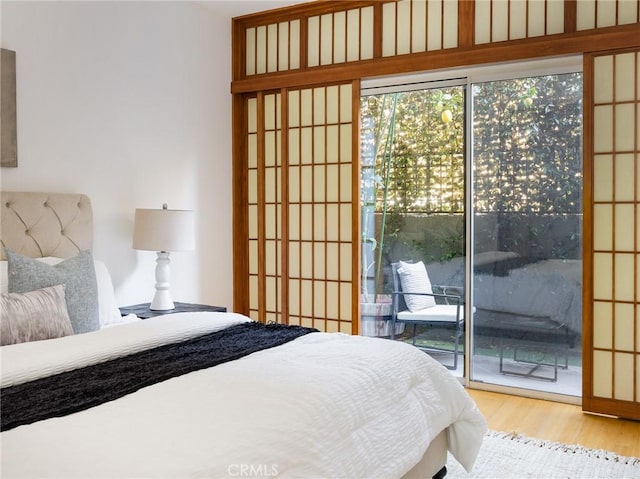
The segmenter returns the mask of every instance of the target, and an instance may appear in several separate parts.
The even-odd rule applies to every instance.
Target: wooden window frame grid
[[[366,78],[511,61],[578,54],[584,55],[584,82],[589,82],[593,69],[588,61],[597,55],[635,50],[640,46],[640,1],[637,2],[637,23],[581,30],[577,30],[577,7],[579,0],[564,0],[564,33],[475,45],[475,1],[458,1],[458,47],[386,57],[382,56],[382,8],[385,1],[321,0],[313,2],[234,18],[232,28],[232,80],[231,84],[233,133],[232,146],[233,163],[234,255],[234,310],[241,312],[247,311],[249,303],[246,284],[248,267],[247,252],[248,242],[240,239],[249,237],[245,208],[247,203],[246,136],[244,101],[258,92],[293,89],[349,82],[359,86],[353,89],[353,127],[358,126],[359,104],[356,97],[361,79]],[[310,67],[307,63],[307,21],[308,17],[365,7],[373,6],[373,59]],[[245,72],[246,28],[295,20],[300,20],[300,66],[297,70],[281,71],[247,76]],[[593,107],[588,84],[584,92],[585,106],[583,148],[585,161],[584,168],[583,279],[584,328],[583,338],[593,334],[592,314],[593,300],[593,211],[593,197],[590,185],[593,180],[592,162],[593,150],[593,118],[588,109]],[[639,418],[637,403],[589,397],[592,388],[586,375],[587,382],[583,384],[583,409]],[[592,349],[584,344],[583,369],[591,371],[593,367]],[[353,320],[353,333],[357,333],[358,295],[355,287],[352,300]],[[353,172],[359,168],[358,145],[355,141],[353,147]],[[359,258],[354,258],[353,281],[358,282]],[[357,206],[359,197],[357,181],[353,181],[353,201]],[[359,211],[353,217],[354,231],[359,226]],[[285,128],[281,128],[284,142]],[[288,150],[283,145],[282,155]],[[616,23],[619,14],[616,5]],[[287,270],[283,264],[283,276]],[[596,10],[595,25],[598,20]]]

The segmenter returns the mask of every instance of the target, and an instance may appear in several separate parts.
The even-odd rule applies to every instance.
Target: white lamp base
[[[155,277],[156,278],[156,282],[155,286],[156,290],[150,309],[154,311],[162,311],[171,310],[175,308],[169,289],[170,289],[170,265],[169,252],[162,251],[157,253]]]

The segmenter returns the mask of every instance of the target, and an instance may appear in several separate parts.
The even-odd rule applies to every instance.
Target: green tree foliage
[[[582,89],[581,74],[575,73],[512,80],[488,82],[474,85],[473,100],[474,121],[473,130],[475,208],[477,212],[510,212],[556,214],[581,214],[582,158]]]
[[[361,136],[362,143],[371,142],[378,146],[375,164],[376,192],[375,203],[377,212],[386,208],[392,213],[462,212],[464,204],[464,90],[461,86],[441,89],[414,91],[394,94],[363,97],[361,104],[361,117],[370,120],[362,122],[370,128],[363,128]],[[388,169],[385,166],[384,146],[390,143],[393,150],[393,160]],[[391,100],[392,96],[396,98],[395,109]],[[442,116],[445,111],[450,112],[451,116]],[[386,195],[383,185],[389,185]]]
[[[493,247],[531,257],[579,257],[579,218],[581,214],[582,168],[582,84],[580,72],[478,83],[473,85],[472,104],[473,114],[472,139],[465,139],[465,86],[460,86],[367,96],[361,100],[362,192],[363,217],[370,218],[363,225],[363,235],[377,255],[368,264],[375,264],[378,273],[382,263],[381,254],[397,240],[411,215],[451,214],[462,215],[465,209],[465,141],[472,141],[473,161],[474,215],[499,215],[498,221],[484,222],[476,234],[490,238]],[[464,254],[464,231],[443,238],[441,248],[448,258]],[[426,258],[444,258],[442,251],[433,255],[424,248],[433,248],[434,238],[428,241],[402,240]],[[568,221],[568,229],[576,234],[566,235],[567,227],[557,226]],[[375,212],[378,225],[371,221]]]
[[[581,213],[582,153],[582,90],[581,73],[563,74],[473,84],[474,205],[476,212]],[[363,119],[362,143],[374,143],[375,157],[375,198],[376,211],[407,213],[460,213],[464,211],[464,152],[465,88],[461,86],[363,97],[361,104],[361,115]],[[393,161],[386,167],[385,145],[391,145]]]

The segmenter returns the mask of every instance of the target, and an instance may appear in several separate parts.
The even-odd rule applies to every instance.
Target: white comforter
[[[467,470],[472,466],[486,428],[485,421],[457,380],[441,365],[413,347],[392,341],[340,334],[312,333],[275,348],[260,351],[241,359],[165,381],[103,405],[65,417],[50,419],[1,433],[1,477],[15,477],[248,477],[348,478],[401,477],[419,461],[431,440],[448,426],[449,449]],[[2,348],[2,387],[71,368],[75,364],[91,364],[146,347],[193,336],[248,320],[243,316],[227,313],[185,313],[160,317],[88,334]]]

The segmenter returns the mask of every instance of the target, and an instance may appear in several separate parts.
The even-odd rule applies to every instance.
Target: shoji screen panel
[[[576,7],[576,22],[577,30],[584,30],[636,23],[640,21],[640,2],[637,0],[578,0]]]
[[[260,245],[263,237],[259,233],[260,229],[259,220],[261,216],[259,212],[260,208],[258,183],[259,171],[258,151],[259,139],[262,140],[263,135],[258,133],[258,98],[247,99],[247,175],[248,205],[247,209],[248,223],[248,253],[249,259],[248,263],[249,283],[249,314],[252,319],[259,320],[260,302],[260,274],[262,269],[260,265]]]
[[[622,52],[600,56],[589,57],[585,65],[585,88],[587,96],[585,114],[590,116],[588,124],[592,125],[592,144],[584,147],[587,153],[591,148],[592,166],[591,196],[592,200],[591,221],[591,288],[592,304],[585,304],[585,311],[591,312],[590,327],[585,330],[592,335],[585,342],[586,365],[591,369],[585,377],[584,409],[640,419],[640,155],[640,52]]]
[[[264,162],[263,166],[264,202],[263,210],[264,252],[264,276],[265,322],[282,322],[281,305],[282,275],[281,269],[282,257],[281,218],[282,214],[281,179],[282,162],[281,153],[281,94],[265,94],[264,99],[264,105],[263,109],[264,117]]]
[[[246,61],[245,72],[247,76],[260,74],[299,69],[300,65],[300,19],[247,28],[245,32],[246,49],[245,54]]]
[[[564,33],[564,26],[565,4],[564,0],[484,0],[475,2],[475,44],[481,44],[549,35],[560,33]]]
[[[307,63],[309,67],[372,59],[374,48],[374,7],[368,6],[360,8],[309,17],[307,29],[308,33],[307,40],[308,50]]]
[[[401,0],[397,2],[385,3],[382,9],[382,56],[390,56],[454,48],[458,46],[458,0]]]
[[[248,216],[249,288],[249,314],[254,319],[266,322],[283,322],[282,307],[282,201],[281,182],[282,166],[281,143],[281,94],[259,94],[257,98],[249,99],[247,103],[248,115],[247,151],[248,161]]]
[[[357,196],[354,191],[358,175],[357,160],[354,150],[354,130],[357,126],[353,110],[353,86],[348,84],[289,90],[288,96],[287,132],[288,144],[287,166],[288,268],[288,303],[289,323],[315,327],[324,331],[357,332],[356,309],[354,304],[357,276],[357,232],[353,229],[357,216]]]

